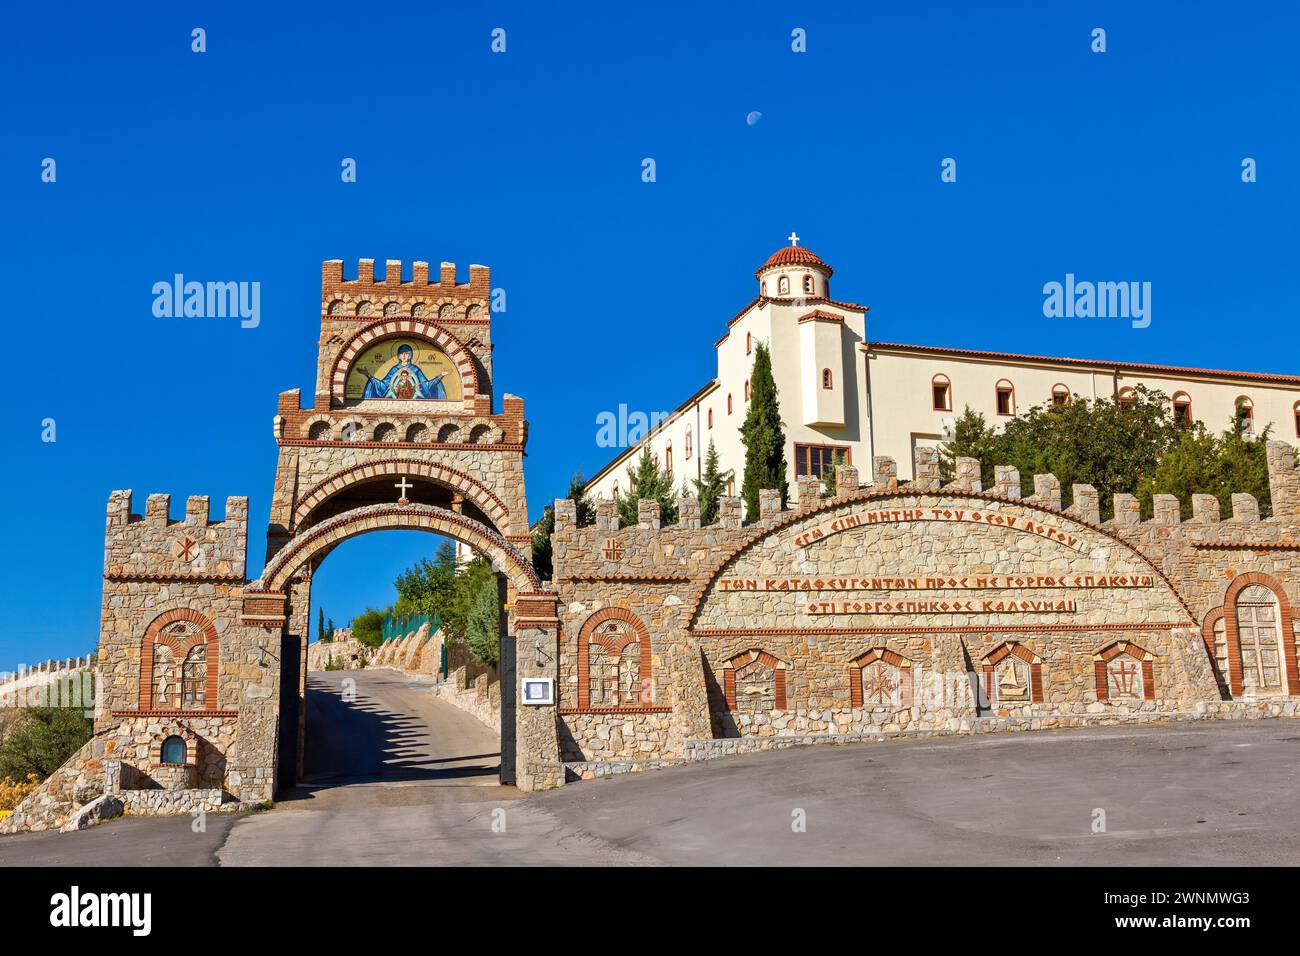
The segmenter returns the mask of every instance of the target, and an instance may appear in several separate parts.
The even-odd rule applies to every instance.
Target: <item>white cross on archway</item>
[[[406,492],[414,486],[408,481],[406,476],[403,476],[400,482],[396,483],[394,487],[398,488],[401,494],[399,501],[403,501],[407,500]]]
[[[796,246],[800,238],[793,229],[791,234],[788,238],[792,246]]]

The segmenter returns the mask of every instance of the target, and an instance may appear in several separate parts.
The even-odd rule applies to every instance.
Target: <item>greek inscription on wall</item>
[[[765,591],[769,592],[806,591],[993,590],[1001,591],[1053,588],[1149,588],[1155,585],[1154,577],[1150,575],[1065,574],[1061,575],[992,575],[873,577],[794,577],[772,578],[723,578],[718,583],[719,591]]]
[[[1027,517],[1007,515],[997,511],[938,508],[908,508],[870,511],[842,516],[807,531],[791,539],[788,546],[794,551],[832,535],[854,528],[875,524],[929,521],[974,523],[1006,528],[1044,537],[1075,550],[1083,550],[1083,543],[1078,537]]]
[[[932,614],[936,613],[963,614],[1075,612],[1077,607],[1076,601],[1063,599],[1035,600],[995,599],[985,600],[878,600],[810,601],[805,609],[809,615],[858,614]]]

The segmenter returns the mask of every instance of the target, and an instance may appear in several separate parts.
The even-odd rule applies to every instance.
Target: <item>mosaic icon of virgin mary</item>
[[[396,355],[397,360],[381,380],[366,374],[368,380],[362,398],[381,398],[407,400],[414,399],[446,399],[446,392],[441,380],[448,374],[444,371],[431,378],[427,377],[418,365],[413,362],[413,350],[409,344],[402,344],[398,349]]]

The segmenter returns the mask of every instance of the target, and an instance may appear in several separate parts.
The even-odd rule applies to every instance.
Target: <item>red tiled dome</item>
[[[824,271],[828,278],[834,272],[829,265],[813,252],[805,247],[791,245],[782,247],[772,254],[760,269],[756,271],[756,277],[765,269],[776,266],[795,265],[801,265],[812,266]]]

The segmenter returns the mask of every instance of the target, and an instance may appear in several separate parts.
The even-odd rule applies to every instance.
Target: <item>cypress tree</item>
[[[714,442],[710,438],[702,479],[693,479],[696,495],[699,501],[701,525],[706,526],[715,523],[718,517],[719,501],[732,474],[730,470],[725,473],[720,472],[719,459]]]
[[[651,453],[647,442],[635,465],[628,469],[629,492],[625,495],[621,493],[615,498],[623,527],[636,525],[638,521],[638,501],[644,499],[658,500],[662,525],[676,522],[676,505],[671,474],[660,470]]]
[[[750,406],[741,429],[741,438],[746,450],[742,489],[747,521],[757,521],[759,516],[759,490],[766,488],[779,490],[783,509],[788,501],[787,465],[784,455],[784,433],[779,407],[779,396],[772,372],[770,354],[766,344],[761,342],[756,345],[750,384]]]

